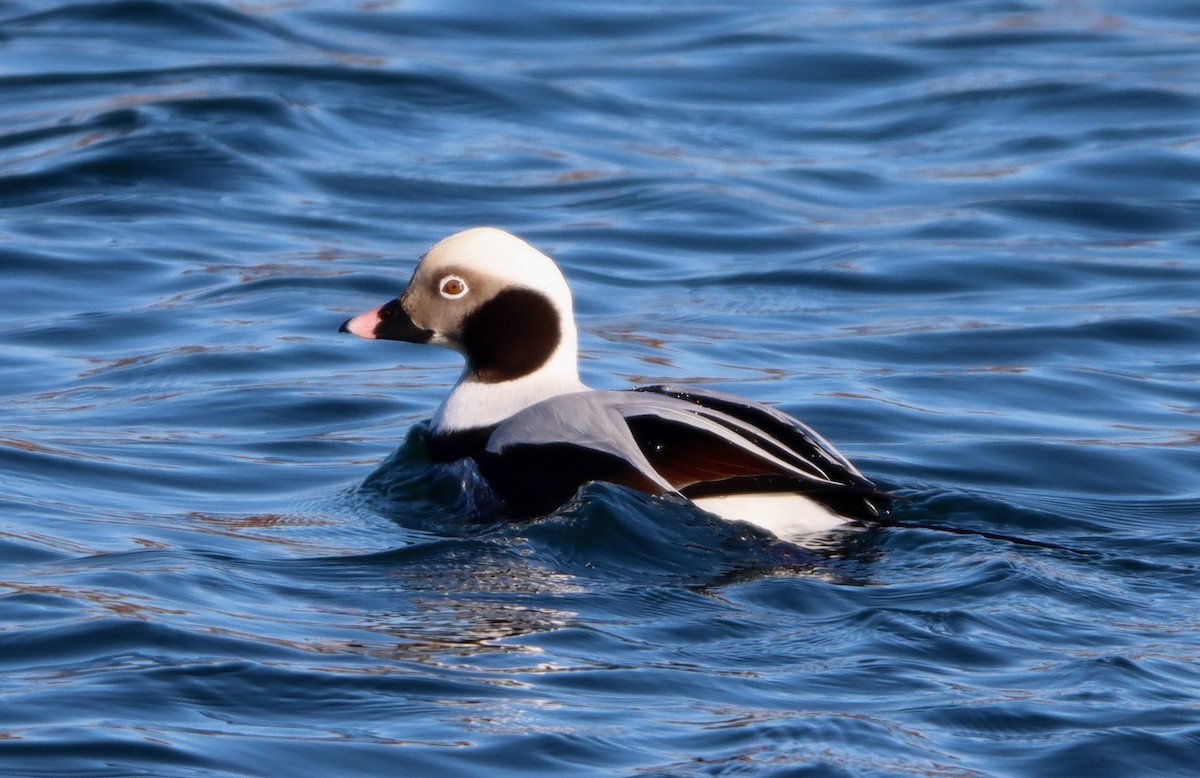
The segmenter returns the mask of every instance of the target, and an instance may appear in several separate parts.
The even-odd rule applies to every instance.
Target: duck
[[[684,500],[724,520],[749,523],[782,538],[817,533],[855,522],[873,523],[888,515],[893,500],[813,429],[774,407],[730,394],[691,386],[656,385],[616,390],[593,390],[579,379],[578,335],[571,290],[556,262],[524,240],[496,227],[476,227],[445,237],[420,258],[406,287],[395,299],[344,321],[338,330],[363,338],[438,346],[458,352],[466,362],[459,378],[431,419],[426,440],[430,459],[438,464],[470,460],[512,517],[548,515],[573,499],[585,483],[606,482],[665,499]]]

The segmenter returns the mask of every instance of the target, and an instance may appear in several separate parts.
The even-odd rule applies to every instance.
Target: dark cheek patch
[[[516,379],[534,372],[547,362],[557,348],[561,337],[561,327],[558,314],[548,299],[541,293],[526,289],[509,289],[502,292],[468,316],[464,324],[461,340],[465,352],[469,370],[477,380],[486,383],[498,383]]]

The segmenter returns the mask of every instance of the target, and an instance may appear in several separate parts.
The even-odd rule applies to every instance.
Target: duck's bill
[[[415,324],[401,305],[397,298],[380,307],[348,319],[339,327],[339,332],[349,333],[367,339],[385,339],[419,343],[428,342],[434,334],[433,330],[422,328]]]

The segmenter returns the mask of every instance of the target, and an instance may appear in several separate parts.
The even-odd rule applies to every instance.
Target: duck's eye
[[[440,286],[440,292],[442,296],[448,299],[458,299],[465,295],[468,291],[468,286],[464,280],[456,276],[448,276],[441,281]]]

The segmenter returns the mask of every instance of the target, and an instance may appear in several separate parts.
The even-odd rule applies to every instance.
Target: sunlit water
[[[1200,761],[1200,150],[1200,11],[1187,2],[556,3],[552,2],[17,2],[0,2],[0,314],[5,334],[0,432],[0,773],[7,775],[759,774],[974,776],[1191,775]],[[421,427],[459,372],[452,353],[338,336],[339,321],[398,292],[422,251],[448,233],[481,223],[506,227],[559,259],[577,295],[586,381],[601,387],[691,381],[775,403],[821,430],[870,475],[911,500],[895,516],[905,527],[846,531],[804,550],[686,508],[595,484],[558,513],[525,525],[480,522],[458,471],[433,471],[422,457]]]

